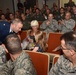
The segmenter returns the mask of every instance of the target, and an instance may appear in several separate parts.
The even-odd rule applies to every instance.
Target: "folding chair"
[[[31,58],[37,73],[37,75],[48,75],[49,69],[49,55],[42,53],[29,51],[25,51],[30,55]]]
[[[53,50],[60,45],[60,38],[62,35],[62,33],[49,33],[48,42],[48,47],[47,52],[52,53],[58,54],[62,54],[62,51],[58,51],[54,52]]]
[[[26,38],[27,34],[27,31],[20,31],[19,34],[21,38],[21,42],[22,41]]]
[[[61,55],[57,55],[53,57],[53,60],[52,65],[54,65],[57,61],[60,56]]]
[[[76,23],[75,26],[73,30],[76,31]]]
[[[38,21],[39,25],[40,26],[43,22],[44,21]]]

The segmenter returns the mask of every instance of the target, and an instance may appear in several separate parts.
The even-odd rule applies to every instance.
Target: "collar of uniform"
[[[30,56],[24,51],[22,51],[22,52],[16,59],[13,63],[14,66],[17,65],[23,61],[23,60],[28,58]]]
[[[9,33],[12,32],[13,32],[11,28],[10,29]]]
[[[67,59],[65,55],[62,56],[67,60],[64,60],[64,64],[66,65],[65,68],[67,68],[67,72],[69,73],[76,72],[76,66],[74,67],[72,66],[70,60]]]

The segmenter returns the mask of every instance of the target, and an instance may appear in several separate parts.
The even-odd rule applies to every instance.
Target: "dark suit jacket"
[[[5,37],[6,39],[6,36],[10,34],[10,23],[5,21],[0,21],[0,42],[2,42],[3,44]]]

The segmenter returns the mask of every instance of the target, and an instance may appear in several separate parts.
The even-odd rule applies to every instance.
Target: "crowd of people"
[[[48,33],[51,32],[57,32],[57,31],[65,33],[65,32],[69,31],[74,30],[76,19],[76,6],[75,5],[71,7],[69,4],[67,7],[64,7],[58,8],[58,6],[54,3],[52,8],[50,9],[51,8],[47,6],[49,5],[43,5],[43,8],[41,9],[39,9],[35,4],[33,8],[31,6],[30,8],[25,10],[25,13],[19,12],[19,10],[14,13],[10,12],[10,11],[7,7],[6,12],[7,13],[3,13],[1,9],[0,12],[0,21],[7,21],[11,23],[13,19],[18,18],[22,20],[23,24],[23,28],[21,29],[26,30],[27,30],[31,28],[30,24],[32,20],[37,20],[38,22],[41,21],[42,22],[42,26],[41,24],[40,29],[41,29],[46,32]],[[72,24],[74,25],[71,25]]]
[[[76,59],[75,61],[76,55],[76,34],[75,30],[76,22],[76,5],[72,2],[71,4],[70,2],[64,7],[58,8],[58,6],[54,3],[52,8],[51,9],[47,6],[49,5],[43,5],[43,7],[44,8],[40,9],[35,5],[33,8],[31,7],[27,9],[25,9],[25,13],[21,12],[21,8],[19,8],[19,10],[15,12],[15,14],[11,12],[10,11],[7,7],[6,12],[7,13],[3,13],[1,9],[0,12],[0,75],[19,75],[17,74],[24,75],[37,75],[36,72],[36,71],[29,56],[24,50],[28,49],[29,50],[35,52],[46,52],[46,51],[48,47],[47,42],[48,36],[50,32],[58,32],[65,33],[61,36],[60,41],[61,39],[61,44],[59,48],[63,51],[63,55],[59,57],[58,61],[57,62],[50,70],[49,75],[75,75],[76,73]],[[21,30],[27,30],[27,36],[21,43],[21,37],[20,39],[19,31],[23,31]],[[7,52],[10,56],[10,59],[12,59],[8,61],[6,56]],[[41,26],[40,24],[39,26],[39,22],[42,22]],[[46,35],[43,34],[46,33]],[[69,0],[71,1],[73,0]]]

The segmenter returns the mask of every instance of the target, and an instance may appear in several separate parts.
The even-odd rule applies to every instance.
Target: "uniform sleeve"
[[[59,23],[58,27],[58,31],[59,29],[61,32],[63,25],[60,25]]]
[[[62,60],[60,56],[59,58],[55,65],[54,64],[50,70],[49,74],[47,75],[60,75],[58,74],[61,63],[61,59]]]
[[[45,30],[47,28],[46,21],[45,21],[40,25],[40,29]]]
[[[51,24],[50,23],[49,28],[53,30],[54,31],[56,31],[58,28],[58,24],[56,20],[53,20]]]
[[[0,71],[0,75],[10,75],[12,71],[11,72],[10,64],[7,63],[7,65],[6,63]]]
[[[66,23],[65,24],[66,28],[69,29],[73,29],[75,26],[75,21],[71,19],[71,21]]]

